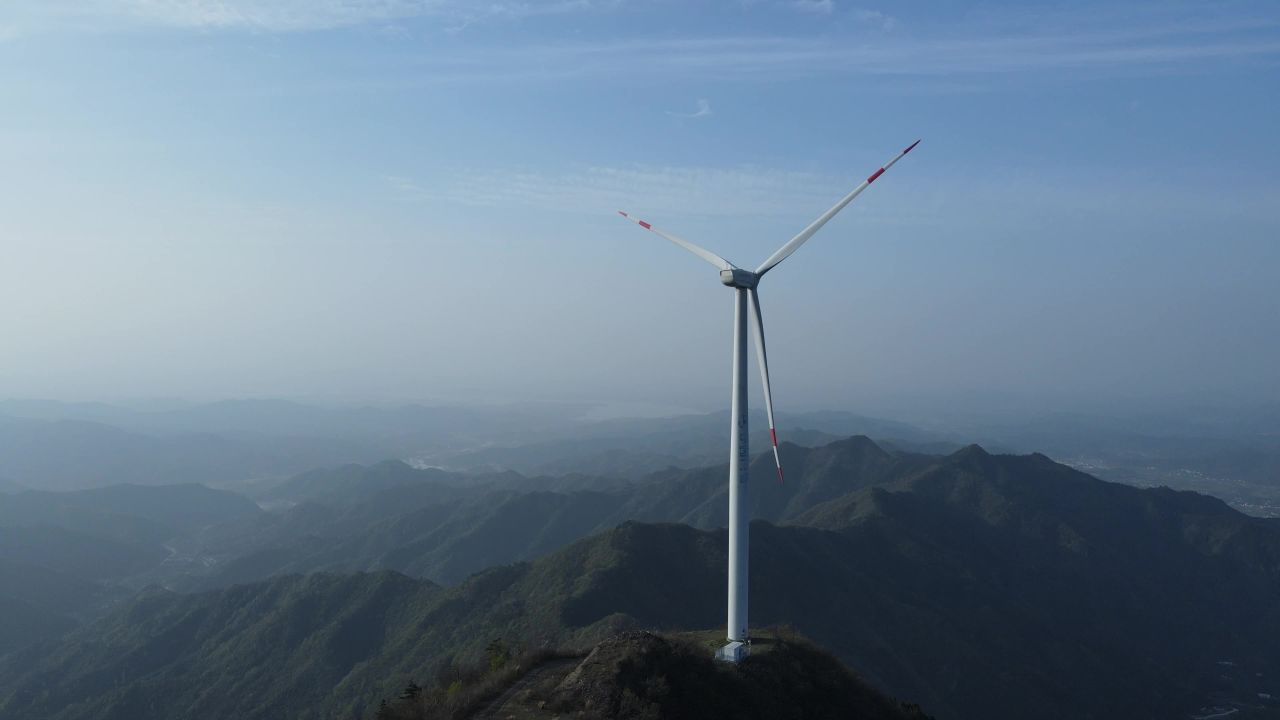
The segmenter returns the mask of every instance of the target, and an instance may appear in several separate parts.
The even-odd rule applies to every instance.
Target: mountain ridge
[[[824,449],[784,448],[798,465],[795,481],[756,483],[790,524],[752,523],[751,612],[756,625],[793,624],[889,694],[913,699],[941,717],[1074,717],[1109,714],[1139,717],[1183,713],[1215,690],[1224,658],[1265,677],[1280,677],[1280,614],[1271,607],[1280,587],[1280,523],[1244,516],[1212,498],[1164,489],[1140,489],[1104,482],[1039,456],[991,455],[975,445],[943,457],[884,451],[869,440],[854,438]],[[383,534],[351,539],[384,554],[379,537],[413,540],[425,526],[424,545],[400,544],[411,558],[429,558],[433,547],[465,564],[519,560],[469,574],[448,588],[387,571],[278,577],[192,595],[155,592],[60,640],[0,660],[0,719],[31,714],[67,720],[92,717],[85,708],[117,708],[122,718],[156,706],[173,718],[215,717],[214,711],[252,718],[253,709],[232,702],[244,689],[217,668],[255,668],[257,701],[265,710],[344,718],[409,682],[479,655],[495,636],[534,647],[592,642],[623,629],[682,630],[717,626],[723,618],[726,531],[672,523],[626,521],[576,541],[571,537],[627,512],[705,519],[702,508],[717,503],[723,468],[659,475],[627,491],[499,491],[472,497],[457,517],[430,503],[411,512],[441,513],[433,519],[388,520]],[[42,706],[38,689],[65,685],[80,705]],[[205,710],[164,699],[195,683],[204,689]],[[95,682],[118,657],[138,661],[108,689]],[[332,526],[335,510],[299,505],[284,515],[316,514],[306,527]],[[509,557],[541,539],[544,544],[526,559]],[[305,535],[298,543],[341,549],[346,539],[328,547]],[[1064,695],[1062,677],[1081,690]],[[753,461],[772,472],[768,456]]]

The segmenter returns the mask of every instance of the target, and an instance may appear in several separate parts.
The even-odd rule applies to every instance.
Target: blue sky
[[[0,15],[0,395],[74,398],[276,396],[390,399],[640,401],[699,408],[721,406],[727,393],[731,297],[702,263],[614,216],[623,208],[752,267],[908,142],[923,144],[768,278],[761,288],[779,406],[887,409],[908,401],[1016,397],[1048,408],[1115,399],[1280,400],[1280,176],[1280,8],[1273,3],[956,3],[535,1],[466,3],[449,0],[7,0]]]

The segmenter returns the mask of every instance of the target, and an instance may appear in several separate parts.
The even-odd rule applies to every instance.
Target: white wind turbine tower
[[[917,140],[876,171],[842,199],[779,249],[754,271],[741,269],[714,253],[620,211],[621,215],[696,255],[719,269],[721,283],[735,289],[729,480],[729,521],[727,638],[729,642],[716,654],[719,658],[735,663],[747,655],[749,648],[747,613],[749,521],[744,500],[747,488],[749,459],[746,338],[748,301],[754,321],[756,349],[773,449],[780,483],[783,477],[777,443],[761,311],[756,289],[762,276],[788,257],[889,168],[919,144]]]

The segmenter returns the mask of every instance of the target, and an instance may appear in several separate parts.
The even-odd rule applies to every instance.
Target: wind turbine
[[[716,254],[621,211],[619,214],[690,252],[719,269],[721,283],[735,290],[729,477],[729,532],[727,634],[728,643],[718,651],[717,658],[735,663],[748,655],[749,643],[747,615],[749,522],[744,501],[747,486],[749,457],[746,343],[748,304],[754,321],[755,343],[772,445],[780,483],[784,478],[779,456],[768,370],[763,324],[757,288],[763,275],[787,258],[888,169],[920,143],[918,139],[873,173],[835,205],[781,247],[754,271],[739,268]]]

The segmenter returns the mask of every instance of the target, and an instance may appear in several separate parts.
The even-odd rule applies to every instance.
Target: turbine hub
[[[722,270],[720,273],[721,282],[725,285],[730,287],[748,289],[754,289],[757,285],[759,281],[759,276],[756,272],[735,268],[728,270]]]

